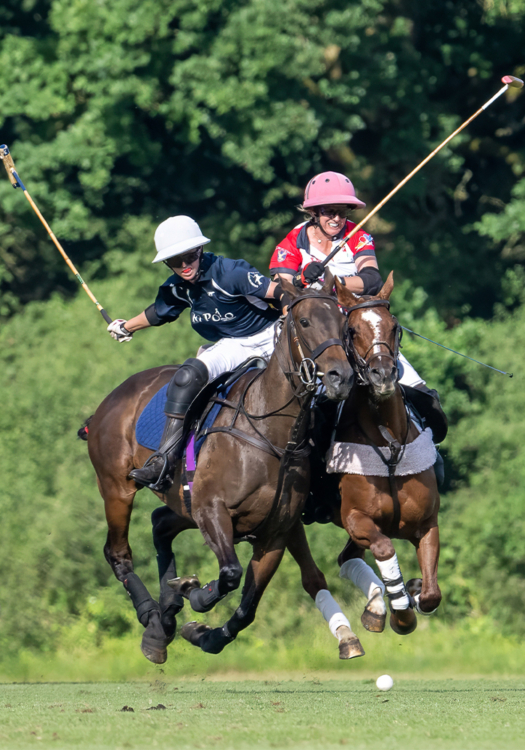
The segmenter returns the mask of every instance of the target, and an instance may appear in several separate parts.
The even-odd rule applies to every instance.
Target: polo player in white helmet
[[[281,299],[285,296],[280,286],[261,274],[246,261],[228,259],[203,250],[211,240],[203,235],[197,223],[188,216],[175,216],[159,224],[154,237],[157,254],[152,263],[164,262],[173,272],[160,288],[154,303],[138,315],[128,320],[117,319],[108,326],[111,337],[120,342],[130,341],[135,331],[175,321],[185,309],[190,309],[191,326],[206,339],[215,343],[198,354],[196,358],[188,358],[174,375],[168,387],[165,409],[167,421],[159,450],[151,456],[142,468],[132,470],[129,475],[138,483],[157,491],[165,491],[170,486],[172,470],[179,455],[183,434],[183,421],[189,407],[195,397],[208,381],[235,368],[251,356],[270,357],[274,347],[274,326],[279,314],[267,304],[266,299]]]

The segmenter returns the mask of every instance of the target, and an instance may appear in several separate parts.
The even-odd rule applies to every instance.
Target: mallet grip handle
[[[14,176],[16,172],[16,168],[8,148],[5,144],[0,146],[0,157],[2,160],[7,173],[9,179],[14,188],[20,187],[17,178]]]

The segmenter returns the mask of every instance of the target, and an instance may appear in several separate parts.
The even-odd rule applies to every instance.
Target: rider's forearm
[[[130,332],[134,332],[141,329],[149,327],[151,325],[148,320],[144,312],[141,312],[140,314],[126,321],[125,328]]]

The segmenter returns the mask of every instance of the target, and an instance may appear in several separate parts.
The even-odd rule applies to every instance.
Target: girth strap
[[[248,434],[230,425],[231,426],[206,428],[199,433],[198,438],[199,439],[213,433],[225,433],[242,440],[267,453],[278,458],[281,458],[285,451],[275,446],[268,441],[267,443],[257,437],[248,435]]]

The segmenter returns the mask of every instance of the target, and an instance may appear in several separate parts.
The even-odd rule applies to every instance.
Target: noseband
[[[370,372],[370,364],[372,360],[378,356],[385,356],[392,360],[393,367],[396,366],[399,353],[399,349],[402,336],[402,329],[396,318],[392,316],[396,322],[395,329],[394,349],[385,341],[373,341],[362,357],[358,352],[355,347],[349,328],[349,319],[352,312],[361,309],[368,309],[380,306],[386,307],[389,311],[390,305],[390,300],[384,300],[370,299],[346,309],[348,313],[345,335],[346,350],[353,368],[357,375],[359,384],[364,385],[371,385]],[[382,355],[378,354],[373,354],[368,358],[369,352],[377,346],[384,346],[389,352]]]
[[[328,348],[332,346],[341,346],[346,353],[344,341],[338,338],[331,338],[326,340],[313,350],[296,325],[291,309],[295,306],[306,299],[325,299],[337,305],[337,301],[333,296],[326,294],[306,294],[293,298],[288,306],[289,321],[287,327],[287,333],[288,347],[290,359],[294,366],[294,370],[290,371],[281,366],[285,374],[288,378],[294,390],[295,389],[290,377],[297,374],[307,393],[315,391],[318,387],[317,378],[322,375],[315,360]],[[298,369],[295,365],[292,347],[294,342],[301,358]],[[304,350],[307,350],[308,356],[305,356]]]

